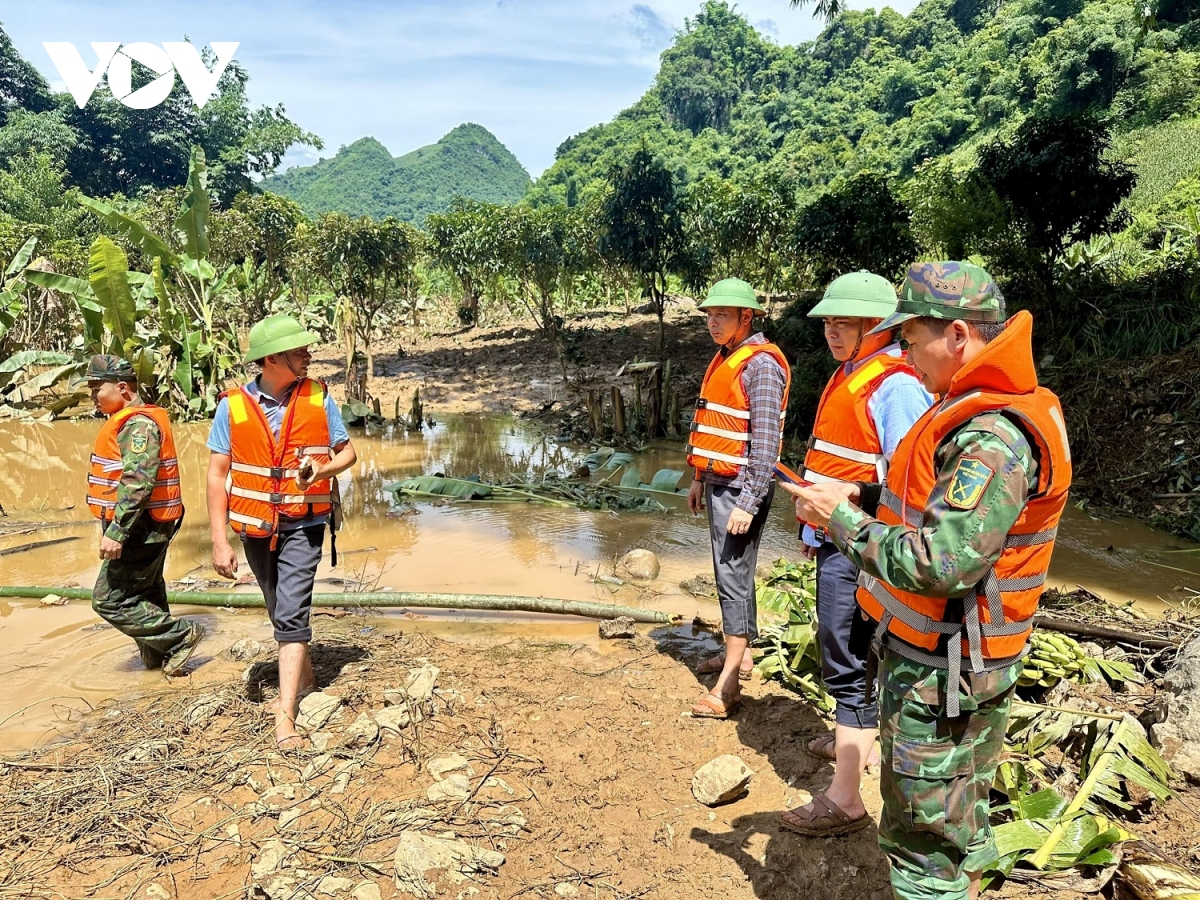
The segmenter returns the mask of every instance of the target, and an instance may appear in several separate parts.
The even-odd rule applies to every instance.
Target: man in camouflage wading
[[[1010,706],[1071,478],[1070,456],[1061,408],[1054,394],[1038,386],[1031,348],[1032,317],[1024,311],[1005,322],[1003,299],[987,272],[967,263],[939,262],[911,266],[896,311],[877,330],[900,326],[909,361],[927,390],[941,398],[909,431],[895,452],[884,485],[834,483],[787,489],[796,496],[799,516],[826,529],[837,546],[861,571],[857,602],[876,623],[871,654],[878,667],[883,806],[878,840],[890,859],[894,895],[905,900],[977,897],[983,871],[998,860],[997,848],[988,823],[988,796],[1002,748]]]
[[[183,515],[178,463],[173,436],[165,409],[141,402],[133,368],[127,361],[111,355],[96,355],[90,361],[86,375],[93,403],[108,419],[95,440],[88,479],[88,505],[103,527],[98,554],[103,561],[93,591],[93,608],[100,617],[136,642],[143,664],[149,669],[161,668],[168,676],[183,674],[184,667],[205,632],[201,624],[170,616],[163,570],[168,549]]]

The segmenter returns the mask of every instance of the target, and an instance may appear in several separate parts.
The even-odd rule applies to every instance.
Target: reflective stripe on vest
[[[257,400],[242,387],[227,394],[231,431],[231,460],[228,487],[230,523],[235,532],[247,537],[263,538],[275,535],[280,516],[296,519],[328,514],[332,508],[332,481],[324,478],[302,491],[297,484],[300,458],[311,456],[320,464],[327,463],[331,457],[329,428],[324,406],[325,388],[319,381],[305,379],[294,387],[289,397],[279,437],[275,437]]]
[[[902,655],[948,669],[951,685],[957,685],[963,655],[969,659],[971,672],[991,671],[1022,658],[1046,576],[1071,476],[1070,455],[1058,399],[1040,386],[1019,395],[982,387],[949,397],[924,415],[897,447],[876,515],[883,523],[914,529],[924,527],[924,515],[938,475],[931,464],[937,448],[966,422],[982,414],[998,412],[1015,421],[1029,438],[1037,463],[1038,482],[1003,544],[1000,557],[984,578],[952,607],[949,600],[905,591],[860,573],[859,605],[879,623],[876,646],[884,640]],[[1019,312],[1000,335],[963,369],[977,377],[990,372],[1003,385],[1005,366],[1021,364],[1017,354],[1031,352],[1014,344],[1029,340],[1030,318]],[[957,716],[960,702],[955,690],[947,697],[947,714]],[[962,606],[961,619],[954,610],[959,602]]]
[[[151,405],[128,406],[109,417],[98,434],[89,461],[87,504],[92,514],[103,521],[109,520],[116,504],[124,466],[118,437],[122,429],[134,416],[145,416],[154,422],[160,433],[159,462],[150,496],[142,506],[156,522],[169,522],[179,520],[184,515],[177,454],[169,417],[165,409]]]
[[[750,429],[751,417],[749,399],[741,382],[741,376],[748,362],[759,353],[771,354],[785,374],[785,386],[780,413],[781,424],[785,419],[791,373],[785,357],[775,344],[745,344],[728,355],[718,352],[708,366],[685,451],[690,465],[700,474],[709,473],[732,478],[748,463],[752,436]]]
[[[843,364],[831,377],[822,394],[805,458],[805,478],[811,481],[844,481],[883,482],[887,473],[887,463],[878,431],[869,413],[869,400],[889,376],[899,373],[915,375],[889,333],[865,336],[858,350],[858,365],[848,375]]]

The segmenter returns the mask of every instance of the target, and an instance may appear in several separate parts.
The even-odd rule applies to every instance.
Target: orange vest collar
[[[980,388],[1006,394],[1028,394],[1039,386],[1032,351],[1032,317],[1028,311],[1021,310],[1006,322],[1004,331],[961,368],[952,378],[947,396],[952,397]]]

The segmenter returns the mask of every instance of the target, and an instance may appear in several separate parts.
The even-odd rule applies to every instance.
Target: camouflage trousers
[[[137,643],[144,662],[156,668],[189,633],[190,626],[187,620],[172,617],[169,610],[166,585],[163,573],[169,541],[146,543],[132,539],[124,543],[120,559],[103,561],[93,590],[92,607],[100,617]]]
[[[989,821],[989,793],[1002,751],[1015,680],[1022,664],[998,672],[967,676],[974,686],[970,696],[961,695],[962,714],[952,719],[944,714],[946,671],[900,659],[896,654],[888,653],[882,666],[879,696],[883,811],[879,827],[879,844],[890,860],[892,889],[897,900],[966,900],[970,873],[979,873],[999,858]]]

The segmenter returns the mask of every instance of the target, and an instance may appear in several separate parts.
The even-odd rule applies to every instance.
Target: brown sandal
[[[823,793],[815,793],[812,798],[812,808],[807,810],[803,806],[784,812],[781,816],[781,823],[784,828],[806,836],[835,836],[855,832],[868,826],[873,821],[867,812],[856,818],[851,817],[835,804]]]
[[[712,693],[708,693],[691,708],[691,717],[698,718],[726,719],[740,706],[741,700],[740,694],[730,700]]]

